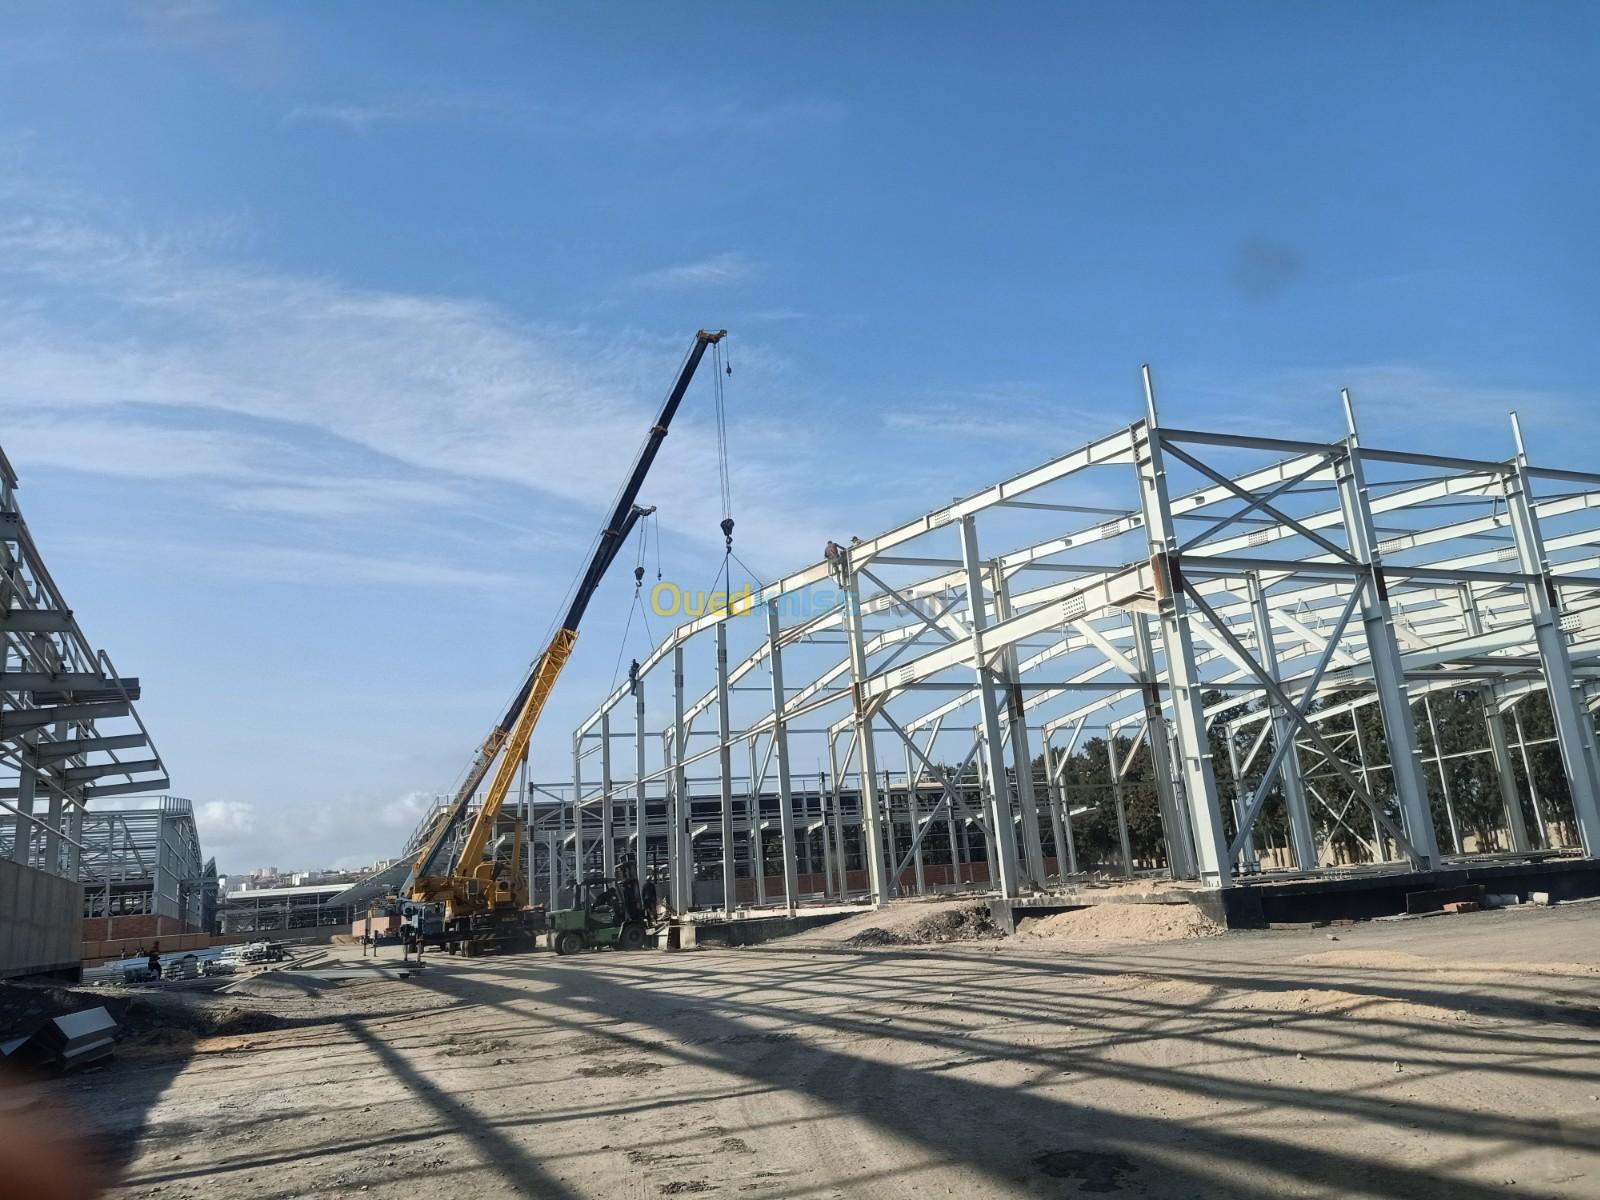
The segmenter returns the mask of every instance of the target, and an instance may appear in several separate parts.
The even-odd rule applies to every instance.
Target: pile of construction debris
[[[7,984],[0,991],[0,1059],[8,1068],[28,1070],[49,1069],[69,1070],[100,1062],[111,1055],[119,1023],[105,1006],[67,988]]]
[[[923,916],[908,927],[898,932],[878,926],[871,926],[845,939],[845,944],[855,946],[915,945],[994,940],[1004,937],[1004,931],[997,926],[988,907],[980,903],[949,909],[944,909]]]

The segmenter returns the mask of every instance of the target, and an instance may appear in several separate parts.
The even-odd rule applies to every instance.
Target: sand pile
[[[1467,1012],[1424,1003],[1405,1001],[1329,988],[1312,988],[1247,992],[1226,997],[1217,1007],[1227,1009],[1268,1012],[1336,1015],[1366,1020],[1461,1022],[1471,1019]]]
[[[1190,904],[1107,903],[1040,918],[1027,918],[1019,922],[1017,937],[1007,939],[992,917],[988,904],[971,901],[896,901],[876,911],[865,911],[773,943],[785,948],[815,946],[863,948],[1001,941],[1042,951],[1105,944],[1147,944],[1215,935],[1224,931]]]
[[[1225,931],[1190,904],[1109,903],[1019,922],[1018,941],[1046,942],[1067,945],[1112,944],[1146,944],[1217,935]]]

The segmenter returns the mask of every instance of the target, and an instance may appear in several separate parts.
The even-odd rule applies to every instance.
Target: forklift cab
[[[571,907],[549,914],[552,944],[557,953],[565,955],[586,948],[609,946],[625,949],[641,949],[645,941],[644,913],[636,883],[625,873],[614,880],[596,872],[578,881],[573,886]]]

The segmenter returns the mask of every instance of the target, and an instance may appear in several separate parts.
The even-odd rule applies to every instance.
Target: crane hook
[[[725,538],[725,546],[727,550],[731,551],[735,522],[731,516],[722,518],[720,526]]]

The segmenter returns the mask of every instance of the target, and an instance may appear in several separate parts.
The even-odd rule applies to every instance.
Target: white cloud
[[[740,253],[727,252],[696,261],[657,269],[635,276],[632,282],[640,288],[666,289],[706,287],[736,284],[752,278],[757,272],[758,266]]]
[[[1000,439],[1065,447],[1078,444],[1106,427],[1105,415],[1044,399],[1037,388],[998,384],[954,400],[933,397],[913,408],[885,410],[881,418],[884,427],[890,431],[937,437]]]
[[[330,124],[361,135],[380,125],[421,121],[495,111],[503,107],[503,102],[493,97],[461,94],[397,96],[381,99],[299,104],[290,109],[284,118],[287,124]]]
[[[1543,436],[1544,462],[1558,462],[1562,431],[1568,422],[1586,416],[1586,405],[1577,395],[1546,388],[1533,388],[1484,376],[1468,378],[1446,369],[1400,361],[1284,369],[1253,378],[1208,386],[1203,381],[1194,394],[1207,401],[1209,426],[1297,436],[1342,437],[1345,424],[1339,391],[1348,387],[1363,440],[1376,446],[1405,441],[1413,445],[1419,432],[1437,437],[1443,431],[1452,435],[1471,430],[1478,457],[1509,457],[1512,452],[1509,411],[1521,414],[1531,444]]]
[[[248,475],[259,447],[213,433],[154,432],[129,409],[130,404],[189,411],[194,425],[226,415],[276,423],[280,438],[309,435],[335,439],[415,470],[527,485],[588,506],[603,503],[615,485],[616,465],[639,442],[649,409],[676,362],[676,349],[641,338],[607,342],[581,329],[539,328],[517,323],[492,307],[469,300],[381,292],[202,259],[157,239],[118,236],[101,225],[14,221],[0,237],[0,274],[25,275],[55,292],[41,305],[0,312],[0,407],[9,428],[53,426],[54,448],[44,452],[118,474],[118,458],[167,461],[171,473]],[[661,474],[676,474],[686,497],[715,469],[714,445],[685,422]],[[283,506],[282,490],[257,491],[256,500]]]
[[[377,290],[226,258],[227,224],[152,233],[129,225],[113,207],[48,182],[30,191],[24,169],[0,184],[0,384],[0,425],[19,471],[42,462],[114,476],[184,482],[185,498],[210,507],[317,521],[373,521],[452,508],[539,542],[572,537],[572,511],[558,505],[504,505],[506,485],[533,490],[593,513],[606,505],[676,368],[690,331],[664,336],[627,331],[606,337],[584,326],[541,325],[471,298]],[[743,547],[752,559],[788,569],[814,557],[815,531],[798,527],[786,495],[806,494],[823,439],[813,427],[781,419],[781,406],[754,402],[781,377],[784,365],[756,342],[743,342],[734,393],[735,493]],[[719,547],[716,444],[701,379],[643,498],[661,505],[661,528]],[[678,270],[678,279],[734,278],[753,266],[734,254]],[[362,579],[387,573],[359,545],[350,544]],[[455,568],[481,580],[476,563]]]
[[[152,428],[94,413],[78,416],[57,412],[24,412],[7,418],[5,433],[8,452],[31,467],[59,467],[130,478],[161,479],[229,478],[234,479],[268,478],[257,462],[271,446],[260,441],[212,430]]]
[[[254,806],[246,802],[223,800],[212,800],[200,803],[195,812],[196,825],[204,837],[225,843],[251,835],[256,831],[257,825]]]
[[[720,134],[760,138],[799,134],[831,128],[846,119],[846,108],[837,101],[812,96],[762,103],[723,99],[686,100],[679,96],[602,104],[553,102],[507,92],[437,91],[400,93],[304,101],[289,108],[283,120],[290,125],[325,124],[364,136],[380,126],[410,124],[464,117],[482,118],[511,133],[550,138],[676,139]]]
[[[376,822],[384,828],[408,835],[443,797],[437,793],[420,790],[412,790],[395,797],[391,800],[376,807]]]
[[[214,429],[173,428],[147,423],[141,413],[109,409],[80,416],[58,412],[27,413],[8,419],[5,431],[8,452],[31,468],[52,467],[138,480],[183,481],[192,485],[191,498],[205,497],[218,506],[243,511],[297,516],[320,521],[456,508],[466,502],[461,490],[439,481],[337,472],[336,465],[276,438]]]
[[[55,539],[57,543],[104,560],[135,557],[143,564],[170,563],[172,570],[193,578],[203,576],[226,581],[280,584],[293,579],[298,587],[413,587],[494,589],[506,595],[528,582],[510,573],[421,555],[413,557],[358,550],[319,549],[296,545],[277,545],[248,542],[206,546],[148,539],[131,544],[125,539],[79,536]]]

